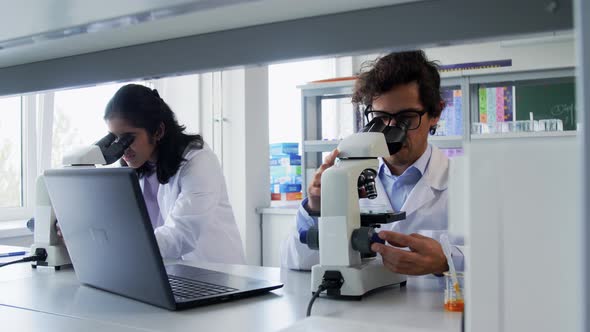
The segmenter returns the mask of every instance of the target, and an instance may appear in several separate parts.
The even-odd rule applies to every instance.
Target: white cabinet
[[[278,207],[259,209],[261,217],[262,245],[262,265],[269,267],[280,267],[281,257],[281,246],[286,237],[297,232],[296,223],[297,206],[290,206],[288,207]]]

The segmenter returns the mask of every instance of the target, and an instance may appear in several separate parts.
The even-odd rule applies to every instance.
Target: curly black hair
[[[440,88],[440,76],[438,72],[438,65],[433,61],[429,61],[422,50],[395,53],[391,53],[376,60],[364,63],[359,74],[357,79],[354,93],[352,97],[353,102],[368,105],[372,104],[374,99],[388,92],[397,85],[406,84],[413,82],[417,82],[419,89],[419,97],[426,110],[430,117],[439,117],[442,111],[441,102],[442,100]]]
[[[156,91],[142,85],[128,84],[118,90],[108,103],[105,109],[104,119],[120,118],[129,122],[132,126],[145,129],[152,138],[163,123],[165,130],[163,137],[157,142],[158,158],[156,164],[156,170],[159,183],[163,184],[168,183],[169,179],[175,175],[184,159],[183,154],[186,148],[190,145],[197,149],[201,149],[204,143],[201,135],[191,135],[184,132],[186,128],[178,123],[174,113],[162,99]],[[149,174],[152,170],[147,162],[136,170],[140,177]],[[128,166],[122,158],[120,161],[123,166]]]

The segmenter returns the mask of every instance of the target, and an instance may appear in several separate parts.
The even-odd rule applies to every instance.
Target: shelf
[[[547,137],[569,137],[578,135],[576,131],[564,131],[560,132],[530,132],[516,133],[494,134],[471,135],[471,139],[476,140],[511,138]],[[428,140],[431,144],[439,148],[447,149],[452,148],[463,148],[463,136],[430,136]],[[311,152],[315,153],[320,152],[328,152],[334,150],[340,142],[340,140],[310,140],[303,143],[305,153],[306,152]]]
[[[352,88],[355,82],[354,78],[349,80],[342,80],[330,82],[325,82],[309,83],[301,85],[298,85],[297,88],[304,90],[326,89],[335,88]]]
[[[303,151],[316,153],[317,152],[328,152],[333,150],[337,147],[341,140],[310,140],[302,143],[304,147]],[[462,136],[429,136],[429,142],[435,146],[439,148],[461,148],[463,145],[463,140]]]
[[[460,89],[462,94],[462,107],[461,128],[466,129],[463,135],[449,136],[428,136],[428,143],[440,149],[462,149],[469,141],[500,139],[547,137],[570,137],[575,136],[577,132],[541,132],[470,135],[469,130],[471,126],[468,115],[478,112],[477,106],[478,100],[478,84],[493,84],[505,82],[528,83],[532,81],[561,79],[575,76],[574,68],[554,68],[556,69],[506,72],[492,74],[488,73],[471,73],[456,75],[445,75],[441,80],[441,88],[447,88]],[[303,126],[302,135],[303,140],[302,149],[302,163],[307,172],[302,175],[302,187],[307,188],[307,182],[314,173],[308,170],[314,170],[321,165],[322,159],[319,154],[323,152],[330,152],[339,146],[340,140],[322,140],[322,101],[326,99],[349,98],[354,91],[355,79],[344,80],[337,81],[319,82],[298,85],[302,98],[302,122]]]
[[[458,148],[462,148],[463,144],[463,137],[461,136],[429,136],[428,139],[429,143],[439,148],[447,149]]]
[[[303,151],[306,152],[328,152],[333,150],[337,147],[340,142],[340,140],[311,140],[307,141],[303,141]]]
[[[499,139],[512,138],[525,138],[548,137],[572,137],[577,135],[577,131],[556,131],[554,132],[526,132],[514,133],[492,134],[487,134],[471,135],[471,139],[474,140]]]
[[[257,208],[256,211],[258,214],[277,215],[296,215],[299,207],[301,205],[301,201],[290,201],[284,205],[280,205],[267,207],[263,208]]]
[[[296,86],[296,87],[308,93],[303,94],[306,96],[311,96],[313,95],[318,96],[323,95],[322,91],[328,90],[349,89],[351,94],[356,81],[355,79],[348,79],[346,80],[341,80],[329,82],[308,83]],[[457,75],[452,75],[448,77],[441,78],[441,87],[445,88],[450,87],[460,86],[461,83]]]

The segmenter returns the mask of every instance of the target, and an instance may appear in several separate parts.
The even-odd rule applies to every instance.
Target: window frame
[[[0,208],[0,222],[33,218],[35,203],[35,195],[37,164],[37,141],[36,124],[37,96],[34,94],[20,96],[21,111],[21,137],[20,141],[21,147],[21,206],[17,207],[8,207]]]

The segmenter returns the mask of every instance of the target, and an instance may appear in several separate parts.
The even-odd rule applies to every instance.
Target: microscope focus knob
[[[315,250],[319,250],[319,234],[317,226],[313,226],[308,229],[309,230],[304,230],[299,233],[299,238],[300,242],[307,245],[309,249]]]
[[[361,227],[353,231],[351,237],[351,244],[353,249],[360,252],[362,254],[375,254],[371,249],[371,245],[374,243],[380,243],[384,244],[386,242],[379,238],[377,233],[373,227]]]

